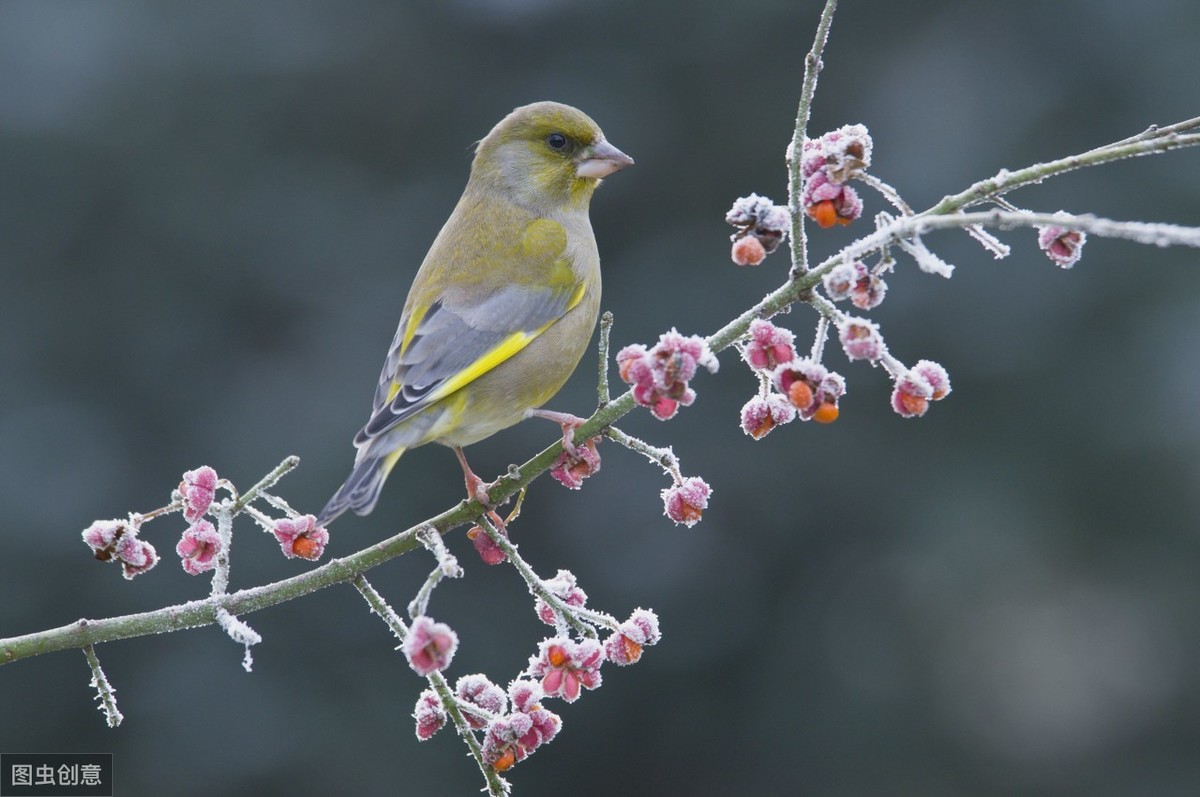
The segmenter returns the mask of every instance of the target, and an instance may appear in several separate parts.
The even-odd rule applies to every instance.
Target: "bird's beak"
[[[603,178],[634,163],[633,159],[622,152],[604,139],[600,140],[584,150],[576,168],[576,176],[582,178]]]

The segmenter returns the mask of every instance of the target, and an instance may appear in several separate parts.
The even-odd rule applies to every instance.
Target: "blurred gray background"
[[[205,596],[209,581],[184,575],[171,553],[183,523],[178,516],[146,527],[167,561],[134,583],[90,559],[78,533],[93,520],[163,505],[184,470],[206,464],[245,487],[289,453],[304,461],[278,490],[299,509],[316,512],[344,476],[408,282],[466,180],[471,145],[513,106],[551,97],[584,108],[638,164],[608,181],[592,205],[616,346],[653,340],[668,327],[708,334],[784,279],[783,254],[752,270],[730,265],[724,211],[751,190],[784,200],[784,154],[818,10],[817,2],[649,3],[626,0],[462,0],[440,3],[169,3],[3,2],[0,23],[0,637]],[[624,617],[638,605],[657,609],[665,637],[635,668],[606,668],[604,688],[566,707],[562,736],[511,773],[517,794],[1176,795],[1200,794],[1200,416],[1198,253],[1093,239],[1073,273],[1057,269],[1017,230],[1012,258],[997,262],[961,233],[926,240],[958,269],[948,282],[902,262],[875,317],[901,360],[936,359],[950,369],[955,393],[918,422],[891,413],[886,375],[828,348],[828,360],[850,383],[836,425],[792,424],[755,443],[739,431],[737,415],[756,382],[731,353],[717,376],[697,379],[698,402],[665,425],[637,412],[622,427],[674,450],[716,490],[702,524],[688,531],[661,517],[659,469],[609,442],[602,471],[575,494],[544,478],[533,486],[514,534],[541,573],[573,569],[594,605]],[[409,713],[421,688],[381,624],[347,585],[244,618],[265,637],[246,675],[241,649],[213,628],[99,647],[127,720],[117,731],[103,726],[79,652],[52,654],[0,668],[0,749],[11,752],[114,752],[119,795],[474,794],[481,783],[452,732],[418,745]],[[862,121],[875,137],[874,171],[920,209],[984,176],[1082,150],[1200,113],[1200,5],[1188,2],[922,3],[845,2],[832,28],[811,131]],[[447,539],[469,572],[436,592],[430,613],[456,626],[464,642],[449,675],[480,671],[507,682],[544,633],[514,572],[480,564],[459,529]],[[1192,150],[1072,174],[1011,196],[1022,207],[1200,224],[1200,152]],[[432,446],[402,460],[373,516],[335,523],[331,554],[347,554],[460,500],[463,485],[452,454]],[[234,548],[235,589],[303,571],[246,523]],[[475,469],[492,476],[553,440],[551,426],[530,421],[471,449]],[[432,561],[409,555],[370,574],[394,605],[406,605]],[[595,399],[592,355],[552,407],[587,414]],[[811,237],[818,259],[869,229],[865,222]],[[782,319],[809,345],[814,316],[803,307]],[[885,206],[865,191],[868,217]]]

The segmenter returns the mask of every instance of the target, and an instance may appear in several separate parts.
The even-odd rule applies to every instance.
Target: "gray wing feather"
[[[373,414],[354,442],[359,445],[377,437],[428,406],[430,397],[444,382],[468,367],[517,331],[532,332],[562,317],[568,309],[574,286],[556,289],[509,286],[478,304],[466,309],[451,308],[441,301],[435,302],[419,323],[406,351],[400,351],[405,321],[401,322],[383,369],[375,395]],[[395,382],[402,387],[389,403],[387,397]]]

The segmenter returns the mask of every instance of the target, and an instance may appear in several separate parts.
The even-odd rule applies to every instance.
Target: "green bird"
[[[376,388],[371,416],[354,440],[357,453],[352,472],[318,516],[323,526],[349,509],[362,516],[374,508],[386,478],[405,450],[433,442],[453,447],[464,470],[470,497],[481,497],[481,481],[470,470],[461,449],[537,413],[562,421],[562,417],[537,410],[560,390],[584,355],[597,321],[601,291],[600,259],[588,214],[590,199],[603,178],[634,161],[607,141],[599,126],[582,111],[556,102],[540,102],[514,109],[478,143],[468,182],[457,205],[432,244],[412,283]]]

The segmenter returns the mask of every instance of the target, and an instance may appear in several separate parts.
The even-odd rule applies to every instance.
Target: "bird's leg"
[[[488,492],[489,484],[485,482],[473,472],[466,460],[462,447],[454,445],[453,449],[463,471],[466,488],[469,500],[476,500],[484,507],[488,516],[496,528],[502,532],[506,532],[506,523],[495,510],[496,505],[491,502]]]
[[[562,427],[562,445],[565,452],[572,457],[578,457],[578,450],[573,441],[574,431],[584,423],[585,419],[572,414],[540,409],[532,409],[527,411],[527,416],[546,419],[558,424]]]
[[[454,445],[453,449],[463,471],[468,498],[477,501],[490,510],[495,508],[490,501],[488,490],[489,484],[485,482],[472,471],[465,457],[462,447]]]

